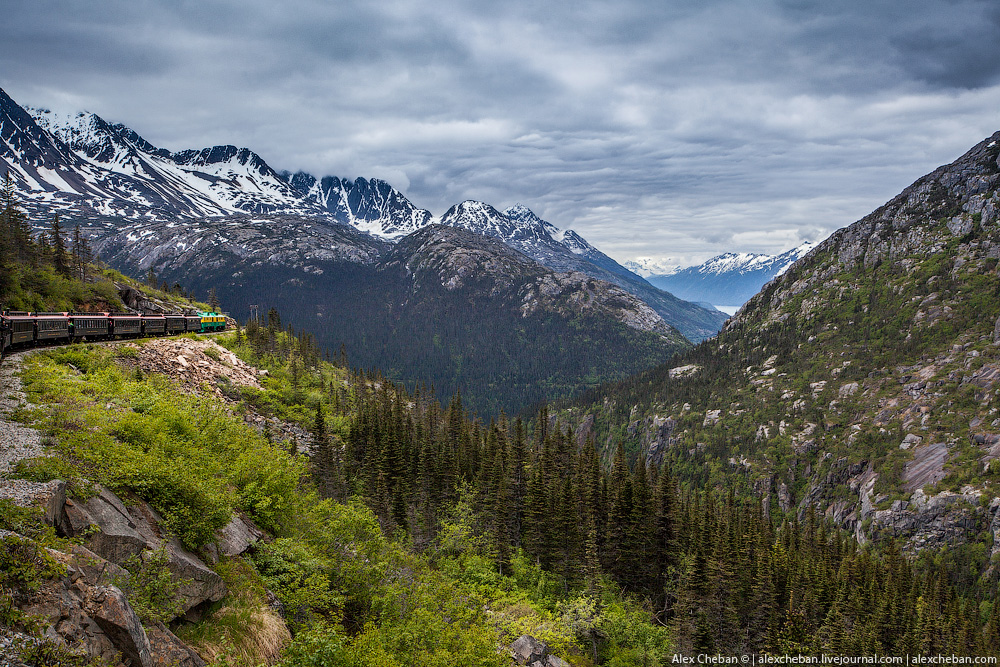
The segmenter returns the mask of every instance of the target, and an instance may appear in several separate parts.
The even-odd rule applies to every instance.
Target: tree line
[[[704,486],[682,481],[669,467],[647,467],[641,457],[630,463],[623,446],[617,447],[609,465],[602,465],[594,443],[561,424],[543,407],[530,422],[501,416],[488,422],[469,418],[459,392],[444,407],[424,387],[411,392],[375,372],[354,372],[347,384],[303,376],[308,390],[322,397],[313,404],[314,476],[323,494],[339,500],[361,496],[376,514],[385,531],[423,551],[440,544],[455,521],[475,538],[473,548],[504,574],[516,553],[526,554],[554,577],[566,593],[612,585],[644,601],[656,621],[674,628],[679,652],[695,653],[980,654],[996,655],[1000,648],[1000,596],[993,590],[956,585],[946,566],[931,559],[910,560],[892,543],[860,547],[852,537],[809,511],[802,522],[769,515],[761,499],[710,480]],[[308,357],[309,339],[280,337],[286,341],[265,352],[295,363]],[[247,330],[248,342],[261,348],[281,331],[278,317]]]
[[[70,233],[64,228],[58,213],[54,214],[48,230],[35,236],[27,214],[18,205],[14,185],[8,172],[5,176],[0,196],[0,298],[12,290],[17,267],[24,267],[31,271],[50,269],[60,277],[85,282],[90,278],[91,264],[96,258],[77,224]]]

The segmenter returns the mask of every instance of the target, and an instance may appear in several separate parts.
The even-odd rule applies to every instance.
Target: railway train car
[[[202,331],[223,331],[226,327],[226,318],[224,314],[215,312],[201,312]]]
[[[137,336],[142,333],[142,316],[124,313],[111,313],[109,316],[111,327],[110,335],[118,337]]]
[[[0,358],[11,348],[26,347],[38,344],[55,344],[87,340],[102,340],[131,337],[172,335],[188,332],[200,333],[225,330],[226,326],[226,317],[218,313],[200,313],[196,316],[177,313],[167,314],[91,313],[1,311],[0,316]]]

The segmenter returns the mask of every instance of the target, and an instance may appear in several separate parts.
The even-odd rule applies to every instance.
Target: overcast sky
[[[20,104],[91,112],[131,127],[156,145],[173,150],[227,144],[250,147],[278,170],[385,179],[435,216],[465,198],[486,201],[501,209],[519,201],[559,227],[572,228],[619,261],[645,256],[688,265],[725,251],[779,252],[806,240],[818,240],[876,208],[926,172],[953,160],[1000,127],[1000,4],[995,0],[649,0],[484,2],[393,0],[374,2],[311,0],[13,0],[4,3],[0,25],[0,85]]]

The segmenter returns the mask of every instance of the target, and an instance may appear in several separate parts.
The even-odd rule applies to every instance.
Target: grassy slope
[[[291,366],[258,359],[271,373],[264,390],[244,393],[245,403],[226,406],[214,399],[183,395],[163,376],[144,377],[123,368],[131,354],[123,347],[75,346],[37,354],[29,362],[24,378],[33,401],[46,406],[38,421],[58,444],[55,456],[21,468],[20,473],[30,478],[72,477],[79,494],[87,492],[83,478],[104,483],[123,495],[142,497],[163,513],[170,528],[196,549],[239,508],[279,538],[249,558],[220,564],[219,569],[234,590],[207,621],[180,632],[208,655],[253,664],[273,658],[274,645],[260,646],[260,636],[281,637],[266,630],[264,586],[280,597],[295,638],[284,654],[287,664],[365,665],[402,665],[507,664],[496,648],[528,631],[580,666],[590,664],[584,629],[597,625],[608,636],[606,654],[615,665],[644,664],[641,660],[664,655],[670,647],[664,630],[650,624],[647,613],[608,589],[595,595],[565,590],[525,558],[516,559],[510,576],[496,574],[464,520],[461,504],[448,516],[447,540],[420,556],[382,533],[372,513],[358,502],[339,504],[319,499],[311,489],[304,461],[242,423],[241,404],[307,425],[314,412],[306,407],[325,395],[320,387],[345,381],[344,371],[323,363],[294,381]],[[329,427],[336,435],[350,426],[350,412],[330,420]],[[231,339],[227,342],[246,356],[249,352]]]

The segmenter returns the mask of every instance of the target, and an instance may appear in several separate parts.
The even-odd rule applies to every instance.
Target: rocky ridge
[[[1000,272],[1000,136],[997,132],[954,162],[925,176],[867,217],[835,233],[751,299],[708,346],[641,377],[628,387],[610,388],[594,403],[571,409],[566,416],[613,451],[618,438],[652,464],[667,460],[678,471],[725,460],[721,474],[744,479],[770,509],[806,519],[812,511],[853,532],[859,541],[898,538],[910,552],[988,536],[986,562],[997,556],[1000,498],[1000,401],[997,397],[1000,378]]]
[[[447,290],[452,291],[477,284],[492,296],[511,294],[523,318],[541,312],[556,312],[568,317],[583,315],[608,316],[638,331],[657,333],[676,343],[683,340],[678,331],[666,323],[661,316],[645,303],[619,287],[578,272],[554,272],[498,242],[490,240],[458,228],[434,226],[422,230],[401,242],[388,258],[387,266],[402,264],[414,282],[414,290],[421,290],[421,284],[432,276],[435,283]]]

